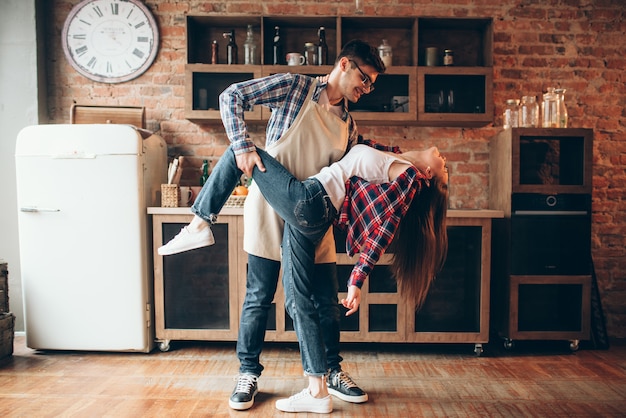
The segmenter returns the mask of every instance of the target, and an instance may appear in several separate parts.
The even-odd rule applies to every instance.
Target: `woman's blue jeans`
[[[267,201],[285,222],[282,246],[283,285],[285,293],[285,307],[292,318],[300,346],[302,362],[305,374],[315,376],[326,375],[327,367],[324,342],[316,304],[312,297],[315,286],[313,279],[315,248],[337,215],[336,211],[320,182],[312,178],[300,182],[278,162],[263,150],[257,150],[266,168],[265,172],[254,169],[253,178]],[[201,191],[191,209],[193,213],[210,222],[221,209],[240,177],[242,173],[237,167],[233,151],[230,147],[212,170],[206,185]]]

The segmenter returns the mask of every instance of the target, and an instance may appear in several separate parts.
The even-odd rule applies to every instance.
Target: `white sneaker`
[[[288,412],[307,412],[324,414],[332,412],[333,408],[332,403],[332,397],[329,395],[323,398],[314,398],[307,387],[303,391],[286,399],[280,399],[276,401],[276,408],[281,411]]]
[[[166,244],[157,249],[158,255],[171,255],[198,248],[213,245],[215,241],[210,226],[199,231],[190,231],[185,225],[175,237]]]

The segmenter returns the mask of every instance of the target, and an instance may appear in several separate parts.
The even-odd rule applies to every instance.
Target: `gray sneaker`
[[[254,398],[258,392],[258,384],[257,386],[258,376],[247,374],[239,374],[236,379],[237,384],[230,397],[229,401],[229,405],[232,409],[239,410],[246,410],[252,407],[254,403]]]
[[[337,397],[342,400],[353,403],[362,403],[368,401],[368,395],[361,389],[357,385],[346,372],[339,370],[335,370],[331,372],[327,381],[328,390],[330,394]]]

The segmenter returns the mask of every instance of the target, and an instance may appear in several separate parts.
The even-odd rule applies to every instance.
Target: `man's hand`
[[[264,172],[265,168],[260,157],[256,151],[235,155],[237,167],[248,177],[252,179],[253,169],[256,165],[260,171]]]
[[[342,299],[341,302],[344,307],[349,310],[346,313],[346,317],[354,313],[358,310],[360,304],[361,298],[361,290],[358,286],[351,285],[348,289],[348,294],[346,299]]]

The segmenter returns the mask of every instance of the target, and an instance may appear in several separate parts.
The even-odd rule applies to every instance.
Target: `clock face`
[[[159,39],[156,21],[146,6],[139,0],[83,0],[73,8],[67,18],[63,28],[62,39],[63,50],[69,62],[79,73],[92,80],[107,83],[118,83],[133,79],[144,73],[150,66],[156,57]]]

